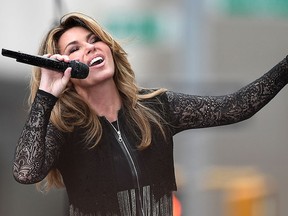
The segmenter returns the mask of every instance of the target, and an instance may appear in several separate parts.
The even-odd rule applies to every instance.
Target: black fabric
[[[77,128],[71,133],[63,133],[49,122],[50,114],[57,99],[50,94],[38,91],[30,113],[16,148],[14,167],[14,176],[17,181],[27,184],[38,182],[44,178],[52,168],[58,168],[62,174],[68,195],[70,204],[84,214],[93,214],[100,213],[104,215],[108,212],[120,215],[117,192],[135,187],[129,181],[125,182],[118,169],[117,160],[121,161],[120,166],[128,167],[123,155],[116,159],[116,155],[121,152],[115,148],[118,144],[111,127],[105,118],[99,117],[103,130],[103,134],[99,144],[95,148],[89,149],[83,140],[84,128]],[[235,123],[249,118],[262,108],[266,104],[287,84],[288,78],[287,61],[284,59],[263,76],[235,93],[221,96],[204,96],[190,95],[168,91],[151,99],[140,101],[144,104],[159,113],[165,121],[164,128],[166,135],[166,140],[157,127],[152,124],[153,137],[151,145],[143,151],[136,150],[139,143],[139,129],[130,124],[125,108],[121,110],[118,117],[119,127],[131,149],[141,172],[141,186],[151,185],[153,196],[157,199],[176,190],[176,186],[173,161],[173,135],[188,129],[210,127]],[[143,90],[144,93],[151,90]],[[130,172],[126,168],[125,173]]]

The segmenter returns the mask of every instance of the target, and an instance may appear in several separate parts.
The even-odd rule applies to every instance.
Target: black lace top
[[[65,133],[58,130],[49,120],[51,112],[57,100],[54,96],[39,90],[37,94],[16,148],[13,173],[16,180],[25,184],[35,183],[43,180],[51,169],[55,168],[59,170],[63,178],[69,198],[70,208],[70,215],[120,215],[124,216],[131,215],[172,215],[172,201],[171,192],[176,189],[173,161],[173,135],[187,129],[210,127],[235,123],[249,118],[253,115],[272,99],[288,82],[288,71],[287,60],[285,59],[260,78],[236,92],[228,95],[218,96],[202,96],[190,95],[168,91],[152,99],[143,100],[143,103],[161,114],[167,123],[165,129],[167,135],[166,139],[162,137],[159,130],[153,128],[154,133],[151,147],[141,151],[137,150],[135,143],[139,141],[135,133],[135,127],[129,123],[125,109],[120,110],[118,117],[119,134],[104,117],[99,117],[103,130],[103,134],[100,142],[94,149],[88,149],[82,138],[83,128],[77,128],[71,133]]]

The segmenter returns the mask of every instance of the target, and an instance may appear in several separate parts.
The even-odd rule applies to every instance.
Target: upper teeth
[[[90,66],[99,61],[100,64],[103,60],[103,58],[101,57],[97,57],[91,60],[93,61],[90,62]]]

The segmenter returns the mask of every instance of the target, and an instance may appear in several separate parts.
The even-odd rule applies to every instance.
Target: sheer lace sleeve
[[[278,64],[260,78],[232,94],[220,96],[201,96],[182,94],[171,92],[167,92],[167,95],[170,108],[170,113],[173,118],[174,125],[176,126],[175,133],[182,131],[186,129],[210,127],[235,123],[250,118],[266,104],[287,84],[288,78],[288,69],[287,60],[285,59]]]
[[[49,121],[51,111],[56,102],[57,98],[43,91],[39,90],[32,105],[30,113],[22,132],[16,148],[13,170],[14,177],[18,182],[27,184],[38,182],[45,178],[55,161],[59,153],[60,146],[64,138],[63,134],[54,127]]]

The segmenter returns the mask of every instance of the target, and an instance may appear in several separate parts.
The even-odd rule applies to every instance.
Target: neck
[[[91,88],[79,91],[77,91],[79,95],[81,95],[91,108],[98,116],[105,116],[108,121],[112,122],[116,120],[118,116],[118,112],[121,108],[121,100],[119,92],[114,82],[112,82],[108,85],[96,86]]]

